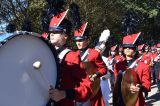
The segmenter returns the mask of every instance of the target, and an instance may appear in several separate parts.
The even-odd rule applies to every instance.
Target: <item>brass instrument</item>
[[[91,62],[83,62],[82,61],[83,65],[84,68],[90,77],[90,74],[92,76],[94,74],[96,73],[92,71],[96,69],[94,68],[98,68],[95,66],[96,65]],[[96,97],[96,95],[98,92],[100,88],[100,78],[96,78],[91,84],[91,86],[93,93],[91,97],[92,99],[95,95]]]
[[[138,96],[139,92],[135,93],[131,93],[130,89],[130,85],[133,84],[135,85],[138,84],[139,81],[137,73],[133,70],[131,69],[127,69],[125,72],[124,76],[123,76],[121,84],[122,86],[121,85],[121,90],[123,101],[126,106],[135,106],[136,103],[138,99]]]

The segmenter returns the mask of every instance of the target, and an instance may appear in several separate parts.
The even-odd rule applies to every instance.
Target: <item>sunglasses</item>
[[[79,40],[74,40],[77,42],[82,42],[86,39],[81,39]]]
[[[48,33],[59,34],[64,34],[66,32],[62,30],[54,30],[56,31],[51,31]]]
[[[132,47],[125,47],[122,49],[128,49],[126,48],[134,50],[136,48]]]

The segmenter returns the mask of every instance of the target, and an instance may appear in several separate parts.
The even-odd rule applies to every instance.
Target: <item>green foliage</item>
[[[157,16],[158,12],[158,10],[156,9],[152,9],[154,10],[149,11],[149,18],[153,18]]]
[[[127,11],[131,9],[137,13],[141,18],[141,22],[137,29],[139,31],[144,32],[144,39],[149,39],[145,36],[152,35],[153,35],[152,38],[155,39],[160,33],[159,31],[160,27],[159,21],[160,13],[157,7],[157,1],[155,0],[65,0],[66,3],[65,8],[67,9],[72,2],[74,2],[78,4],[80,8],[80,12],[83,22],[88,21],[91,30],[92,44],[100,35],[100,34],[106,27],[110,29],[111,31],[112,36],[114,36],[117,40],[121,41],[122,32],[121,29],[121,22],[124,15]],[[11,22],[15,24],[17,29],[17,30],[21,30],[21,26],[26,16],[30,19],[32,23],[33,31],[36,32],[40,33],[42,32],[41,21],[41,15],[45,5],[46,5],[46,1],[44,0],[25,0],[26,4],[22,4],[22,0],[14,0],[15,4],[14,6],[8,5],[13,3],[5,3],[8,2],[14,2],[11,0],[2,0],[5,2],[1,2],[0,11],[0,22],[7,22],[7,23]],[[24,10],[20,12],[19,12],[17,8],[22,9]],[[11,8],[6,8],[8,7],[13,7]],[[68,42],[71,43],[72,45],[72,42]]]

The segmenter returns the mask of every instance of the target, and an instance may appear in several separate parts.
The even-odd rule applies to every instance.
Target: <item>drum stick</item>
[[[41,65],[40,61],[37,61],[33,63],[33,67],[40,73],[42,79],[43,79],[47,86],[51,88],[51,86],[49,82],[45,77],[41,71],[40,70]]]

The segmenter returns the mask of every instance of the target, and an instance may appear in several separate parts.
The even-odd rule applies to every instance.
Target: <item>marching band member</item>
[[[122,106],[126,105],[127,106],[131,105],[131,103],[127,104],[126,99],[122,94],[121,89],[121,88],[125,86],[126,85],[121,85],[121,81],[125,81],[123,80],[122,80],[125,75],[126,70],[131,71],[133,71],[137,74],[135,75],[136,76],[130,75],[130,77],[133,76],[134,79],[138,78],[138,83],[134,84],[132,83],[127,85],[128,89],[128,92],[124,91],[128,94],[126,95],[133,94],[139,94],[136,96],[138,96],[136,100],[134,105],[137,106],[146,106],[144,98],[142,92],[146,91],[150,91],[151,87],[151,84],[150,69],[149,65],[143,63],[143,62],[136,60],[136,41],[140,33],[135,34],[129,35],[128,35],[123,38],[123,47],[124,53],[126,60],[116,63],[114,69],[114,73],[116,80],[114,91],[113,100],[113,106]],[[130,97],[127,99],[134,99]],[[120,87],[116,85],[119,84],[120,86]],[[133,72],[129,72],[131,73]],[[126,80],[128,80],[127,78]],[[131,101],[133,100],[129,100]]]
[[[152,56],[150,52],[149,51],[149,46],[145,46],[145,52],[143,51],[144,47],[144,44],[140,44],[142,45],[138,45],[137,50],[138,48],[138,53],[139,57],[143,57],[139,60],[142,61],[146,64],[150,65],[151,63],[151,58]],[[146,100],[148,96],[148,92],[144,92],[144,93]]]
[[[141,61],[142,61],[146,64],[151,65],[151,61],[152,53],[149,51],[150,49],[149,45],[145,45],[145,51],[142,55]]]
[[[102,76],[101,79],[100,85],[101,87],[103,98],[104,98],[105,106],[110,106],[109,102],[108,102],[111,98],[111,88],[110,84],[111,86],[110,82],[111,74],[109,70],[108,70],[107,74]],[[104,62],[106,65],[107,67],[108,63],[107,65],[108,59],[108,58],[104,56],[102,56],[102,58]]]
[[[151,54],[149,45],[145,45],[145,51],[142,55],[141,61],[150,66],[151,68],[152,60],[152,52]],[[144,92],[146,100],[148,97],[148,92],[146,92],[148,91]],[[151,70],[150,69],[150,71],[151,71]]]
[[[82,24],[76,29],[75,28],[74,34],[74,38],[73,38],[76,43],[77,46],[79,50],[77,52],[80,56],[83,63],[83,66],[86,70],[89,76],[91,81],[92,81],[92,88],[93,94],[91,98],[87,102],[83,103],[80,103],[76,105],[79,106],[104,106],[104,99],[103,99],[101,90],[100,85],[100,77],[106,74],[107,72],[107,68],[101,57],[101,56],[100,52],[99,52],[93,48],[89,48],[89,29],[87,27],[87,22]]]
[[[160,43],[159,43],[155,46],[157,46],[156,50],[157,48],[157,57],[155,59],[154,57],[155,67],[156,76],[158,88],[159,92],[160,90]]]
[[[123,54],[123,48],[121,47],[119,47],[117,59],[117,63],[118,62],[125,60],[125,58]]]
[[[140,44],[142,45],[138,45],[138,53],[139,57],[142,56],[144,51],[143,52],[144,44]]]
[[[83,67],[79,66],[82,64],[78,53],[74,52],[69,49],[66,48],[66,41],[71,31],[72,27],[72,26],[71,22],[67,19],[65,19],[66,13],[67,15],[68,10],[65,11],[53,16],[50,23],[49,30],[50,43],[55,47],[58,55],[59,63],[60,67],[59,65],[58,76],[56,86],[55,88],[51,87],[51,88],[49,91],[49,95],[51,99],[47,106],[52,106],[53,102],[54,104],[54,106],[73,106],[75,105],[75,101],[84,102],[89,99],[92,94],[91,86],[91,83],[87,74],[83,68]],[[54,102],[51,101],[53,100]]]
[[[116,64],[119,60],[118,61],[117,49],[117,45],[115,45],[111,47],[110,50],[110,56],[108,58],[108,62],[107,63],[108,69],[111,75],[110,79],[108,80],[110,80],[111,88],[111,92],[113,92],[114,86],[114,80],[115,82],[114,73],[114,68],[115,62]]]
[[[113,71],[115,70],[113,68],[115,63],[118,62],[117,57],[117,45],[115,45],[111,47],[110,50],[110,56],[108,57],[109,65],[111,66],[110,70]]]
[[[155,63],[154,60],[157,56],[156,49],[155,45],[151,47],[151,54],[152,52],[151,61],[151,70],[153,82],[154,85],[156,82],[156,78],[155,69],[155,65],[156,61]]]
[[[110,74],[108,71],[107,74],[103,75],[100,79],[100,85],[102,93],[103,98],[105,103],[105,106],[110,106],[109,102],[107,101],[112,98],[111,97],[110,94],[111,96],[109,82]],[[102,58],[104,62],[106,65],[107,66],[108,59],[104,56],[103,57],[103,53],[106,47],[105,45],[110,35],[110,30],[109,29],[105,29],[101,34],[101,37],[100,35],[99,40],[95,47],[95,51],[96,49],[102,56]]]

